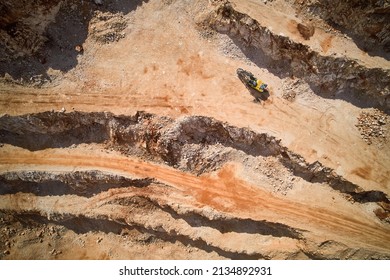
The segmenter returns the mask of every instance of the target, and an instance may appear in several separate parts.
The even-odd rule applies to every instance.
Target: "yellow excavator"
[[[255,77],[251,72],[241,69],[243,68],[238,68],[237,70],[237,74],[239,78],[244,84],[247,88],[256,90],[256,91],[260,93],[261,94],[257,94],[251,91],[250,90],[251,95],[255,97],[255,102],[260,102],[260,98],[261,99],[267,98],[265,97],[270,95],[269,94],[267,88],[268,85],[264,83],[260,80]]]

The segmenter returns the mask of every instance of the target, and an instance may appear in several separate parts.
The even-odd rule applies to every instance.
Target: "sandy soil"
[[[131,178],[153,177],[159,184],[143,189],[112,189],[89,198],[75,195],[41,196],[26,193],[2,194],[1,200],[3,244],[1,258],[32,259],[62,258],[67,259],[208,259],[231,258],[390,258],[390,227],[388,221],[379,219],[373,212],[379,207],[375,202],[364,203],[352,201],[326,183],[310,182],[297,178],[292,188],[282,194],[274,191],[240,160],[226,163],[220,169],[198,176],[158,162],[109,150],[102,144],[81,144],[73,148],[65,147],[31,151],[10,145],[0,147],[0,172],[32,171],[69,172],[76,170],[98,170]],[[136,7],[116,20],[126,22],[127,26],[118,33],[124,35],[117,41],[107,44],[97,41],[92,35],[101,22],[90,22],[82,53],[77,54],[77,65],[66,72],[50,67],[47,72],[54,82],[37,87],[5,83],[0,85],[0,113],[14,116],[49,111],[111,112],[115,114],[134,115],[138,110],[175,119],[187,116],[205,116],[259,133],[265,133],[281,140],[281,144],[310,163],[319,162],[347,181],[358,186],[361,192],[381,192],[388,197],[390,190],[390,158],[389,129],[381,140],[368,145],[356,125],[361,112],[374,112],[372,108],[359,107],[344,100],[322,98],[302,80],[277,75],[267,67],[261,68],[254,64],[227,34],[219,33],[204,37],[198,24],[213,7],[210,1],[150,1]],[[347,56],[367,67],[390,69],[390,62],[383,58],[367,56],[347,37],[326,31],[325,24],[317,28],[311,40],[304,40],[296,29],[296,23],[302,21],[286,1],[246,1],[233,1],[237,10],[248,15],[277,34],[283,34],[296,42],[307,45],[322,55]],[[198,211],[204,216],[206,210],[240,220],[240,228],[246,221],[265,221],[290,233],[282,235],[235,230],[225,232],[208,224],[198,228],[184,219],[186,211]],[[109,225],[77,231],[76,227],[49,218],[54,213],[87,218],[117,221],[139,226],[116,233],[106,231]],[[270,98],[257,104],[235,74],[238,67],[248,69],[270,86]],[[124,206],[107,203],[121,197],[147,197],[154,202],[128,209]],[[290,85],[295,85],[296,96],[292,101],[282,98]],[[278,179],[287,180],[288,171],[279,167],[284,173]],[[23,218],[30,212],[36,213],[34,218]],[[168,204],[175,211],[163,211]],[[295,231],[304,237],[293,236]]]

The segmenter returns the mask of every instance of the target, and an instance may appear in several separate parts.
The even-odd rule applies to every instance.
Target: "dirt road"
[[[83,5],[84,20],[75,20],[78,9],[54,7],[61,17],[62,25],[49,30],[59,32],[69,24],[76,26],[73,42],[82,41],[82,51],[76,51],[74,46],[59,45],[64,57],[52,57],[54,43],[40,53],[47,62],[28,68],[31,73],[47,77],[53,81],[34,86],[23,80],[11,81],[5,77],[0,85],[0,137],[5,144],[0,147],[0,176],[2,223],[7,240],[15,239],[15,244],[26,242],[15,237],[23,229],[34,236],[37,224],[52,225],[49,217],[59,215],[54,225],[60,236],[58,246],[64,254],[49,254],[46,249],[34,256],[37,243],[24,246],[31,256],[21,254],[15,246],[4,245],[2,258],[73,258],[65,241],[81,236],[64,218],[67,214],[72,221],[81,215],[87,220],[77,223],[91,225],[84,238],[87,243],[102,235],[110,243],[95,249],[107,258],[129,258],[129,253],[108,254],[122,235],[107,231],[95,221],[113,222],[121,230],[132,225],[130,239],[136,251],[147,259],[150,248],[160,248],[156,258],[169,257],[170,249],[176,258],[390,258],[389,202],[390,182],[390,121],[386,110],[390,62],[384,57],[369,55],[350,38],[316,17],[314,35],[306,41],[297,29],[297,23],[310,21],[296,12],[290,1],[231,1],[231,8],[220,1],[149,1],[130,7],[119,7],[112,1],[99,7],[90,3]],[[95,170],[110,174],[105,177],[120,176],[129,179],[154,179],[147,187],[139,188],[127,183],[120,187],[106,187],[90,198],[70,191],[59,195],[40,195],[40,191],[55,185],[72,187],[71,179],[76,185],[93,184],[100,188],[102,182],[68,178],[72,172]],[[244,144],[223,144],[224,138],[213,138],[214,132],[225,125],[248,129],[255,135],[263,133],[273,137],[291,154],[301,158],[306,164],[289,166],[283,153],[272,155],[251,152],[256,145],[247,135]],[[159,146],[160,136],[170,129],[164,120],[170,118],[175,128],[193,116],[205,116],[213,119],[210,126],[201,128],[193,135],[187,132],[174,136],[168,141],[178,141],[184,147],[177,162],[164,162],[150,144]],[[65,115],[80,112],[108,112],[116,115],[104,121],[109,124],[60,121],[50,125],[38,117],[40,113],[48,114],[53,111]],[[236,68],[246,68],[269,85],[270,97],[257,104],[236,75]],[[60,133],[76,135],[72,145],[43,146],[34,152],[21,148],[27,142],[59,137]],[[380,116],[375,121],[381,133],[369,132],[370,146],[356,125],[363,113]],[[98,125],[102,141],[82,139],[78,128]],[[139,111],[150,113],[151,128],[132,126]],[[110,123],[124,121],[125,115],[134,118],[114,132]],[[32,226],[23,227],[24,214],[32,216]],[[146,244],[135,241],[143,235],[153,236]],[[147,202],[122,201],[142,196]],[[81,258],[86,252],[82,247],[74,258]],[[7,73],[16,73],[19,66],[15,64]],[[47,177],[33,176],[34,172],[45,172]],[[324,169],[325,179],[307,174],[320,174]],[[202,164],[211,167],[198,174]],[[75,65],[68,70],[70,56]],[[188,253],[187,247],[199,249]],[[14,226],[20,231],[9,233]],[[340,185],[355,186],[349,190]],[[49,15],[40,15],[49,22]],[[227,240],[225,249],[221,237]],[[30,82],[37,78],[32,74]],[[51,241],[44,239],[45,246]]]

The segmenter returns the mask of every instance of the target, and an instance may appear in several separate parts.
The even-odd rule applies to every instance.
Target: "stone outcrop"
[[[335,27],[341,28],[347,33],[356,38],[356,42],[364,49],[369,50],[379,45],[385,51],[390,53],[390,3],[387,1],[372,1],[350,0],[343,1],[321,0],[296,0],[295,2],[297,9],[307,13],[308,9],[310,14],[320,17]]]

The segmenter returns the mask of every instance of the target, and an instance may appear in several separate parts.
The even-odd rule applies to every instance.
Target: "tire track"
[[[382,250],[390,250],[390,229],[385,225],[367,220],[360,220],[352,217],[347,213],[341,213],[298,203],[282,198],[276,197],[256,186],[252,186],[241,180],[234,177],[234,170],[230,167],[226,167],[216,175],[205,175],[199,177],[164,166],[129,158],[104,154],[82,154],[72,151],[60,151],[56,150],[33,152],[17,149],[8,149],[0,154],[1,170],[7,170],[14,169],[22,166],[23,169],[34,170],[44,167],[54,170],[59,170],[73,166],[112,172],[116,174],[129,174],[140,178],[151,175],[160,182],[174,187],[195,198],[200,207],[209,206],[219,211],[255,220],[264,219],[268,221],[288,221],[288,225],[294,227],[299,220],[299,226],[306,225],[304,230],[319,231],[327,235],[331,235],[337,240],[341,238],[346,243],[358,244],[363,247],[372,246]]]

